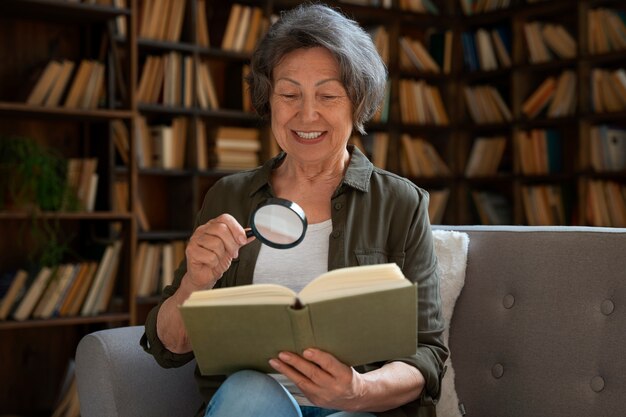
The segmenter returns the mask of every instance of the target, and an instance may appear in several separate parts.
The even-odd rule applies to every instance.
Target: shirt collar
[[[343,178],[342,183],[338,189],[340,191],[344,185],[363,192],[369,192],[370,177],[373,171],[373,165],[359,149],[353,145],[348,145],[348,150],[351,155],[348,167]],[[283,151],[281,153],[264,163],[254,174],[250,183],[250,190],[249,195],[251,196],[265,188],[270,189],[270,185],[271,171],[282,162],[286,155]]]

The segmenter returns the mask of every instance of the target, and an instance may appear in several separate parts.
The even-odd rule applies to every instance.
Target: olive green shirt
[[[425,377],[426,387],[420,399],[397,409],[378,414],[382,416],[435,416],[434,406],[440,394],[440,383],[448,350],[443,341],[442,334],[444,327],[442,316],[437,266],[428,214],[428,194],[408,180],[375,167],[358,149],[350,146],[351,158],[343,180],[331,197],[332,232],[329,238],[328,270],[349,266],[395,262],[410,281],[418,283],[418,341],[415,356],[394,359],[416,366]],[[196,227],[224,213],[229,213],[243,225],[247,226],[250,213],[264,199],[274,197],[270,182],[272,168],[280,164],[285,155],[281,154],[258,168],[230,175],[221,179],[208,191],[196,220]],[[142,345],[164,367],[180,366],[193,359],[193,353],[177,354],[167,351],[156,335],[156,319],[161,303],[176,291],[186,271],[186,261],[175,272],[174,284],[164,289],[161,302],[150,312],[146,322]],[[216,288],[251,284],[256,260],[260,249],[260,242],[256,240],[239,250],[239,256],[216,284]],[[196,367],[196,374],[200,390],[208,401],[225,378],[201,376]],[[377,368],[385,363],[376,363],[357,368],[361,373]]]

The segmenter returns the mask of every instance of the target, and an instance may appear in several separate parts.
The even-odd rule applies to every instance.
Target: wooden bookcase
[[[27,266],[36,238],[30,235],[34,223],[52,226],[71,250],[62,262],[72,262],[92,256],[93,247],[119,238],[123,242],[112,300],[106,313],[86,316],[0,322],[0,373],[12,386],[0,394],[0,414],[41,415],[51,412],[66,368],[82,335],[103,328],[142,323],[158,295],[136,296],[142,272],[136,268],[142,244],[160,245],[187,239],[207,188],[229,172],[215,168],[214,138],[219,126],[259,128],[262,146],[260,162],[275,152],[266,124],[244,109],[242,78],[250,53],[221,49],[232,3],[259,8],[267,18],[300,2],[289,0],[204,1],[185,0],[179,35],[166,40],[145,36],[145,0],[128,0],[115,7],[100,2],[53,0],[6,0],[0,3],[0,39],[11,40],[0,43],[0,141],[9,136],[28,137],[57,150],[66,158],[97,158],[99,178],[94,211],[33,211],[29,209],[0,211],[0,274]],[[596,112],[592,102],[594,69],[626,69],[626,49],[592,54],[590,47],[588,14],[601,7],[626,12],[623,2],[615,0],[549,0],[533,3],[514,0],[508,8],[465,16],[460,0],[432,0],[441,13],[431,14],[401,10],[399,0],[392,0],[390,8],[329,1],[369,29],[384,27],[388,36],[387,54],[390,88],[387,118],[365,126],[369,133],[388,135],[385,168],[404,175],[431,192],[446,190],[449,197],[439,221],[448,224],[478,224],[483,220],[474,201],[476,191],[499,196],[495,204],[507,203],[510,224],[533,224],[526,211],[523,196],[531,186],[553,186],[563,189],[564,224],[594,225],[589,197],[592,181],[606,181],[626,187],[626,171],[598,172],[591,163],[591,130],[602,125],[626,129],[626,109]],[[106,66],[104,90],[97,108],[81,109],[28,105],[25,98],[34,84],[33,73],[51,59],[99,59]],[[148,57],[164,57],[174,54],[191,64],[190,72],[177,78],[188,82],[189,90],[173,104],[165,104],[165,92],[156,92],[156,100],[142,100],[139,91]],[[524,102],[548,76],[557,76],[566,70],[574,73],[576,84],[575,110],[566,117],[548,118],[543,111],[531,119],[523,113]],[[491,70],[468,70],[462,43],[463,33],[503,28],[510,33],[510,65]],[[524,34],[525,24],[533,21],[562,24],[577,42],[575,57],[531,64]],[[524,174],[515,137],[534,129],[555,131],[560,135],[559,170],[543,174]],[[401,80],[422,81],[439,90],[448,118],[448,124],[405,122],[403,117]],[[148,167],[137,161],[145,151],[140,141],[144,125],[154,129],[170,125],[183,119],[187,132],[173,143],[185,162],[175,168]],[[452,35],[451,64],[448,72],[421,72],[404,64],[399,38],[405,36],[430,44],[435,33]],[[511,121],[476,123],[465,101],[465,90],[486,85],[498,90],[511,112]],[[436,150],[449,169],[447,175],[409,176],[402,135],[423,139]],[[476,178],[465,174],[471,149],[478,138],[504,137],[505,147],[496,172]],[[198,94],[197,64],[208,65],[220,107],[203,107]],[[118,126],[125,128],[128,144],[127,161],[115,145]],[[208,45],[197,35],[198,14],[204,13],[208,24]],[[197,156],[204,136],[206,140],[206,167]],[[125,183],[126,195],[120,199],[116,184]]]

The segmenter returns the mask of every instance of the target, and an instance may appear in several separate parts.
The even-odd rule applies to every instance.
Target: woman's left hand
[[[352,368],[346,365],[329,353],[313,348],[307,348],[302,356],[289,352],[281,352],[278,358],[270,360],[270,365],[277,371],[289,378],[313,404],[320,407],[348,411],[356,411],[365,392],[365,383],[361,375]]]

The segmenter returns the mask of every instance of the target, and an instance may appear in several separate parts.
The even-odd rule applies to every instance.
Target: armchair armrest
[[[199,410],[202,400],[194,379],[195,361],[176,369],[164,369],[140,346],[139,341],[143,333],[143,326],[132,326],[99,331],[84,336],[79,343],[76,354],[76,374],[81,416],[85,417],[108,416],[128,417],[135,416],[160,416],[187,415],[192,416]]]

